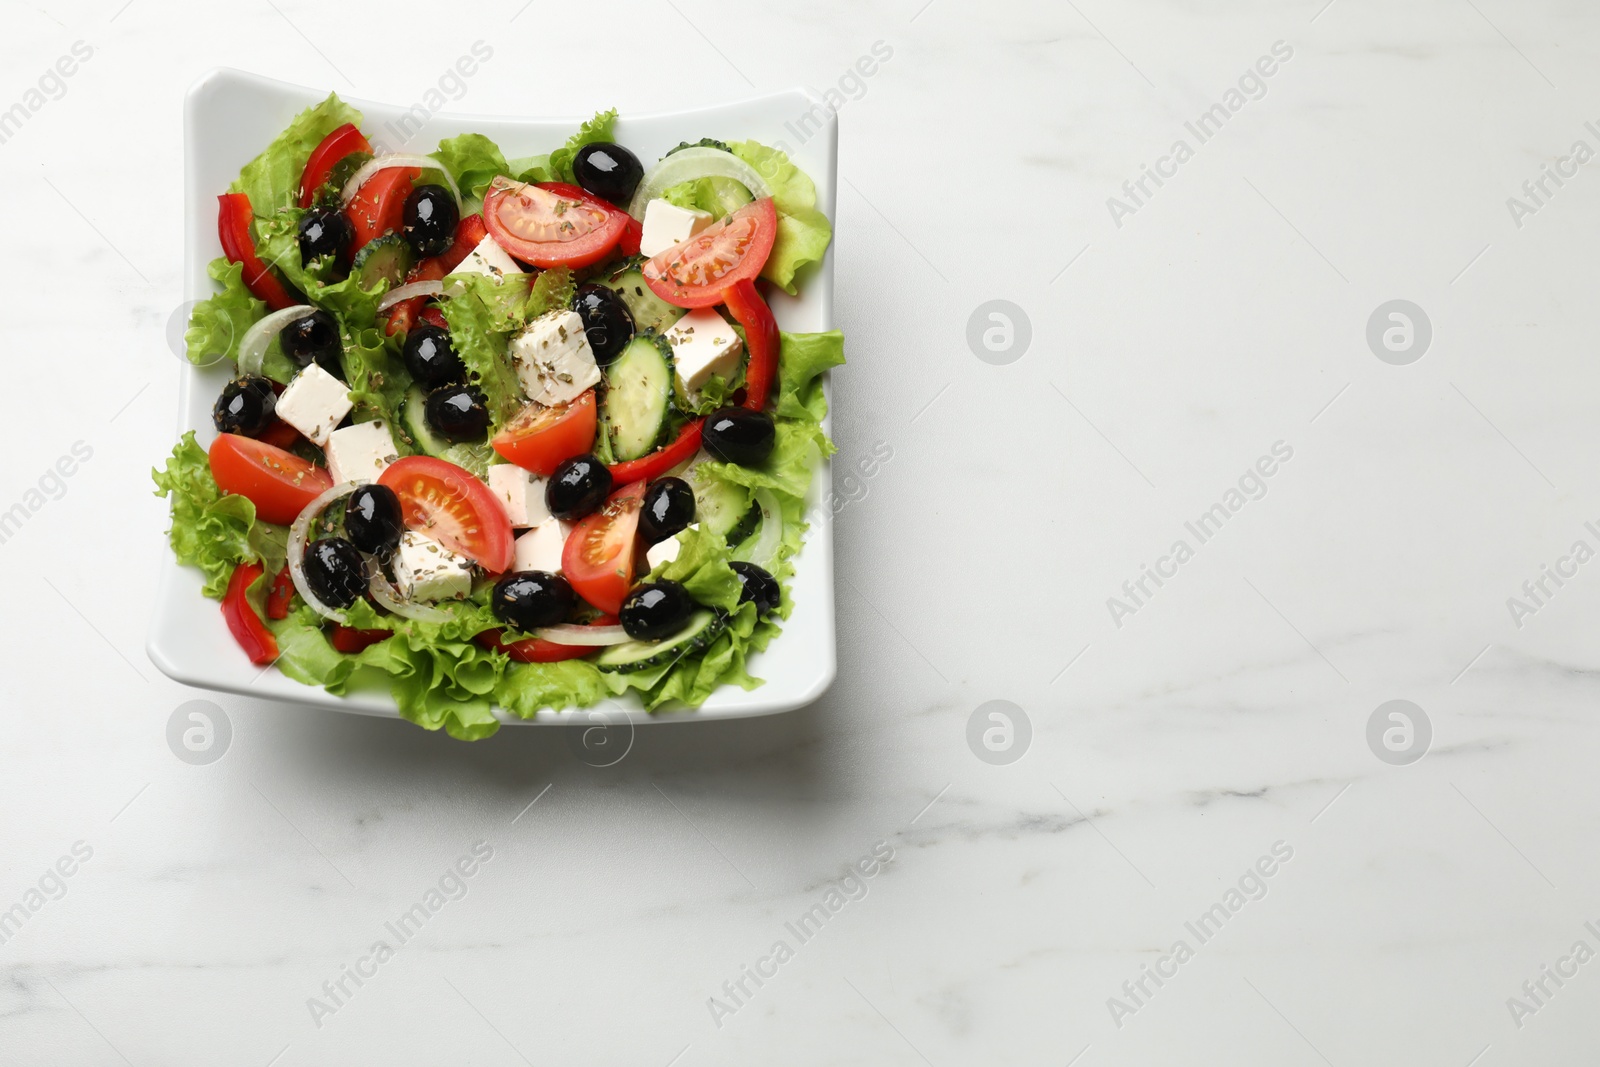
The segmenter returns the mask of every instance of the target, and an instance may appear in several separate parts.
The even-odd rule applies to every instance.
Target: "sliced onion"
[[[392,154],[373,158],[356,171],[346,183],[342,191],[342,201],[346,206],[352,201],[363,184],[381,170],[393,167],[411,167],[441,172],[459,206],[461,199],[459,190],[449,171],[438,161],[422,155]]]
[[[440,608],[401,599],[395,587],[386,579],[375,560],[369,559],[370,576],[369,581],[369,591],[375,601],[395,615],[417,621],[434,623],[447,621],[453,616]]]
[[[533,630],[533,637],[554,643],[573,646],[607,646],[625,643],[631,639],[620,625],[600,626],[557,625]]]
[[[707,177],[721,177],[730,178],[744,185],[756,200],[772,195],[768,184],[756,169],[732,153],[707,146],[699,146],[672,153],[650,170],[641,181],[628,207],[629,215],[642,222],[647,203],[675,185]]]
[[[347,616],[319,600],[310,589],[304,572],[303,565],[308,532],[313,522],[327,505],[367,483],[363,481],[349,481],[335,485],[314,499],[296,518],[290,529],[287,545],[287,562],[295,588],[308,605],[322,617],[344,624],[348,622]]]
[[[379,301],[376,309],[379,314],[400,302],[416,297],[436,297],[444,294],[444,282],[437,280],[425,280],[402,285],[390,291]]]
[[[748,540],[730,555],[732,559],[753,563],[772,573],[776,566],[784,525],[781,510],[777,500],[770,490],[763,488],[756,492],[754,499],[762,514],[758,536],[752,541]]]
[[[237,366],[242,375],[260,375],[265,352],[278,333],[291,322],[316,310],[312,305],[297,305],[268,314],[252,325],[241,338]]]

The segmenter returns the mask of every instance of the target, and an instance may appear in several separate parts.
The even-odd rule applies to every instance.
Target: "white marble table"
[[[0,950],[0,1061],[9,1064],[998,1064],[1551,1065],[1592,1063],[1600,989],[1595,698],[1600,604],[1600,373],[1595,368],[1600,163],[1567,158],[1600,150],[1599,15],[1586,5],[1469,0],[1218,3],[647,3],[566,8],[474,5],[176,4],[35,0],[8,11],[0,110],[20,101],[0,149],[7,240],[9,452],[0,510],[23,505],[5,539],[3,908],[23,905]],[[209,65],[232,65],[373,99],[416,100],[477,39],[496,49],[451,109],[508,114],[689,107],[798,84],[842,88],[838,306],[853,362],[835,378],[840,473],[878,449],[893,455],[837,515],[840,678],[815,707],[773,719],[646,728],[616,767],[587,767],[559,731],[515,730],[469,747],[398,724],[219,697],[232,731],[223,759],[194,767],[168,749],[167,721],[194,693],[161,678],[141,653],[165,513],[145,473],[169,448],[176,369],[166,333],[179,293],[180,94]],[[553,45],[575,23],[604,48],[584,55]],[[82,40],[71,78],[27,92]],[[858,83],[850,73],[878,41],[891,54]],[[1005,723],[971,717],[992,700],[1022,708]],[[1016,305],[1007,324],[973,315],[991,299]],[[1368,319],[1395,299],[1412,302],[1409,320]]]

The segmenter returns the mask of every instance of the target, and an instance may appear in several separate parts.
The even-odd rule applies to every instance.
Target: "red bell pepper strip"
[[[739,282],[724,292],[724,302],[735,319],[745,329],[745,342],[749,357],[746,373],[746,396],[743,406],[755,411],[763,410],[776,377],[781,342],[776,322],[768,306],[750,279]]]
[[[386,333],[391,335],[407,333],[424,310],[425,305],[430,298],[426,296],[419,296],[397,302],[387,313]],[[442,280],[448,272],[443,264],[443,257],[431,257],[421,261],[409,271],[405,279],[406,283]]]
[[[280,620],[287,618],[291,602],[295,589],[289,568],[286,566],[278,572],[269,590],[266,605],[267,619]]]
[[[481,212],[460,218],[451,248],[436,258],[442,261],[443,271],[442,277],[454,271],[488,234],[488,229]]]
[[[271,310],[281,310],[299,303],[291,294],[289,290],[257,255],[250,229],[253,213],[248,195],[243,193],[230,193],[219,196],[220,206],[218,224],[219,239],[229,262],[243,264],[243,282],[254,296],[266,302]]]
[[[273,662],[280,654],[274,635],[268,629],[247,598],[247,591],[251,584],[264,573],[261,564],[240,564],[233,573],[221,605],[224,618],[232,635],[254,664],[261,665]]]
[[[569,645],[532,637],[510,642],[504,641],[504,630],[492,629],[475,635],[477,642],[484,647],[504,654],[514,661],[525,663],[549,663],[582,657],[600,650],[600,646]],[[585,625],[598,626],[609,626],[618,624],[614,616],[602,615]]]
[[[677,438],[661,449],[639,459],[613,464],[608,467],[614,485],[627,485],[640,480],[654,480],[693,457],[700,448],[704,419],[698,418],[684,425]]]
[[[439,328],[448,330],[448,323],[439,307],[435,304],[426,305],[419,317],[423,322]]]
[[[372,153],[371,145],[357,127],[347,123],[330,132],[311,153],[303,171],[299,191],[299,207],[309,209],[318,191],[327,181],[335,166],[354,152]]]
[[[372,645],[392,637],[392,631],[381,629],[358,629],[335,624],[331,637],[331,645],[340,653],[355,654]]]

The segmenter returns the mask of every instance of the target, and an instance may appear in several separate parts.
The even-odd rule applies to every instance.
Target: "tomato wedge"
[[[654,480],[693,457],[700,449],[704,419],[695,419],[682,427],[677,438],[660,450],[635,460],[610,465],[608,469],[612,476],[613,484],[624,484],[640,480]]]
[[[776,377],[781,340],[775,318],[751,279],[743,279],[725,292],[723,301],[737,322],[745,330],[745,343],[749,356],[746,373],[746,398],[743,406],[759,412],[764,407]]]
[[[221,605],[225,621],[234,638],[244,650],[252,663],[260,665],[272,662],[278,657],[279,650],[274,636],[249,602],[247,592],[251,584],[265,572],[259,563],[241,564],[233,572]]]
[[[650,289],[663,301],[688,309],[710,307],[722,303],[724,291],[743,280],[755,280],[764,266],[777,236],[777,214],[771,198],[763,198],[738,209],[693,237],[651,258],[641,270]]]
[[[359,251],[364,245],[388,232],[400,232],[403,227],[404,203],[411,190],[412,182],[422,174],[421,169],[413,167],[390,167],[379,171],[366,180],[344,210],[355,230],[352,252]]]
[[[485,197],[483,216],[489,232],[510,255],[523,262],[543,268],[566,266],[575,268],[590,265],[606,257],[616,247],[626,226],[627,214],[573,186],[562,183],[525,184],[497,176]]]
[[[399,498],[406,526],[475,561],[494,574],[510,568],[515,554],[512,527],[504,508],[484,483],[456,465],[432,457],[411,455],[391,464],[377,481],[395,492]]]
[[[335,166],[354,152],[372,153],[371,145],[355,125],[347,123],[330,132],[312,152],[303,171],[299,191],[299,207],[310,208],[318,192],[328,180]]]
[[[514,661],[525,663],[548,663],[583,657],[600,650],[599,646],[568,645],[537,638],[527,638],[510,642],[504,641],[504,630],[488,630],[476,635],[476,640],[482,646],[504,654]],[[599,627],[617,625],[617,618],[603,615],[583,625]]]
[[[321,493],[332,487],[333,482],[327,470],[271,444],[234,434],[223,433],[211,444],[208,454],[210,469],[219,487],[224,493],[244,496],[255,505],[257,516],[269,524],[288,525]]]
[[[584,519],[571,531],[563,547],[562,572],[578,595],[604,613],[616,615],[634,582],[637,530],[646,484],[642,478],[617,490],[601,508]]]
[[[489,233],[482,214],[474,214],[459,219],[452,247],[436,259],[441,260],[445,275],[451,274]]]
[[[597,415],[594,389],[589,389],[570,403],[551,406],[531,403],[508,423],[491,441],[494,450],[510,462],[547,478],[561,461],[591,451],[596,434]]]
[[[291,294],[290,290],[258,257],[250,228],[254,212],[247,194],[230,193],[219,196],[218,234],[221,245],[228,260],[243,265],[242,279],[248,290],[259,299],[265,301],[271,310],[280,310],[301,302]]]

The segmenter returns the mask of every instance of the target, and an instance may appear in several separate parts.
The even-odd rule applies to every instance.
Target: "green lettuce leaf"
[[[825,215],[817,209],[815,187],[810,178],[790,161],[785,153],[752,140],[729,144],[730,151],[760,172],[769,185],[779,217],[777,240],[761,275],[791,294],[797,291],[794,280],[798,271],[808,264],[821,261],[831,239],[831,224]]]
[[[221,284],[222,290],[211,297],[197,303],[192,310],[185,334],[186,355],[191,362],[201,366],[208,366],[224,357],[237,360],[240,341],[250,326],[264,314],[266,305],[251,294],[242,281],[243,265],[229,263],[225,257],[219,257],[208,264],[208,273],[213,280]]]
[[[467,133],[441,142],[431,157],[440,161],[460,188],[464,197],[478,203],[466,205],[468,214],[480,205],[486,190],[496,175],[510,175],[512,171],[500,148],[489,138],[481,134]]]
[[[822,394],[818,376],[827,369],[844,364],[843,335],[839,330],[801,334],[780,331],[780,354],[778,370],[778,398],[774,413],[780,417],[819,421],[826,412],[825,403],[819,410],[816,405]]]
[[[598,113],[590,120],[584,123],[565,145],[549,154],[548,169],[557,180],[574,184],[576,180],[573,170],[573,163],[579,149],[590,143],[614,141],[613,131],[617,115],[616,109]]]
[[[484,394],[494,430],[516,415],[525,404],[519,381],[507,355],[508,332],[525,326],[530,285],[525,275],[508,275],[500,282],[484,274],[451,275],[450,285],[461,285],[461,292],[444,303],[442,310],[449,327],[454,348],[468,370],[469,378]]]
[[[193,430],[184,435],[162,469],[151,470],[158,496],[169,497],[171,514],[169,541],[179,562],[199,568],[205,576],[203,591],[209,597],[220,599],[237,564],[260,561],[271,573],[283,568],[287,530],[256,521],[255,507],[246,497],[222,494],[210,472],[207,453],[197,444]]]
[[[331,93],[324,101],[300,113],[269,147],[243,168],[238,180],[230,187],[230,191],[247,193],[255,216],[266,217],[298,203],[300,178],[311,152],[332,131],[347,123],[360,126],[362,114]]]

